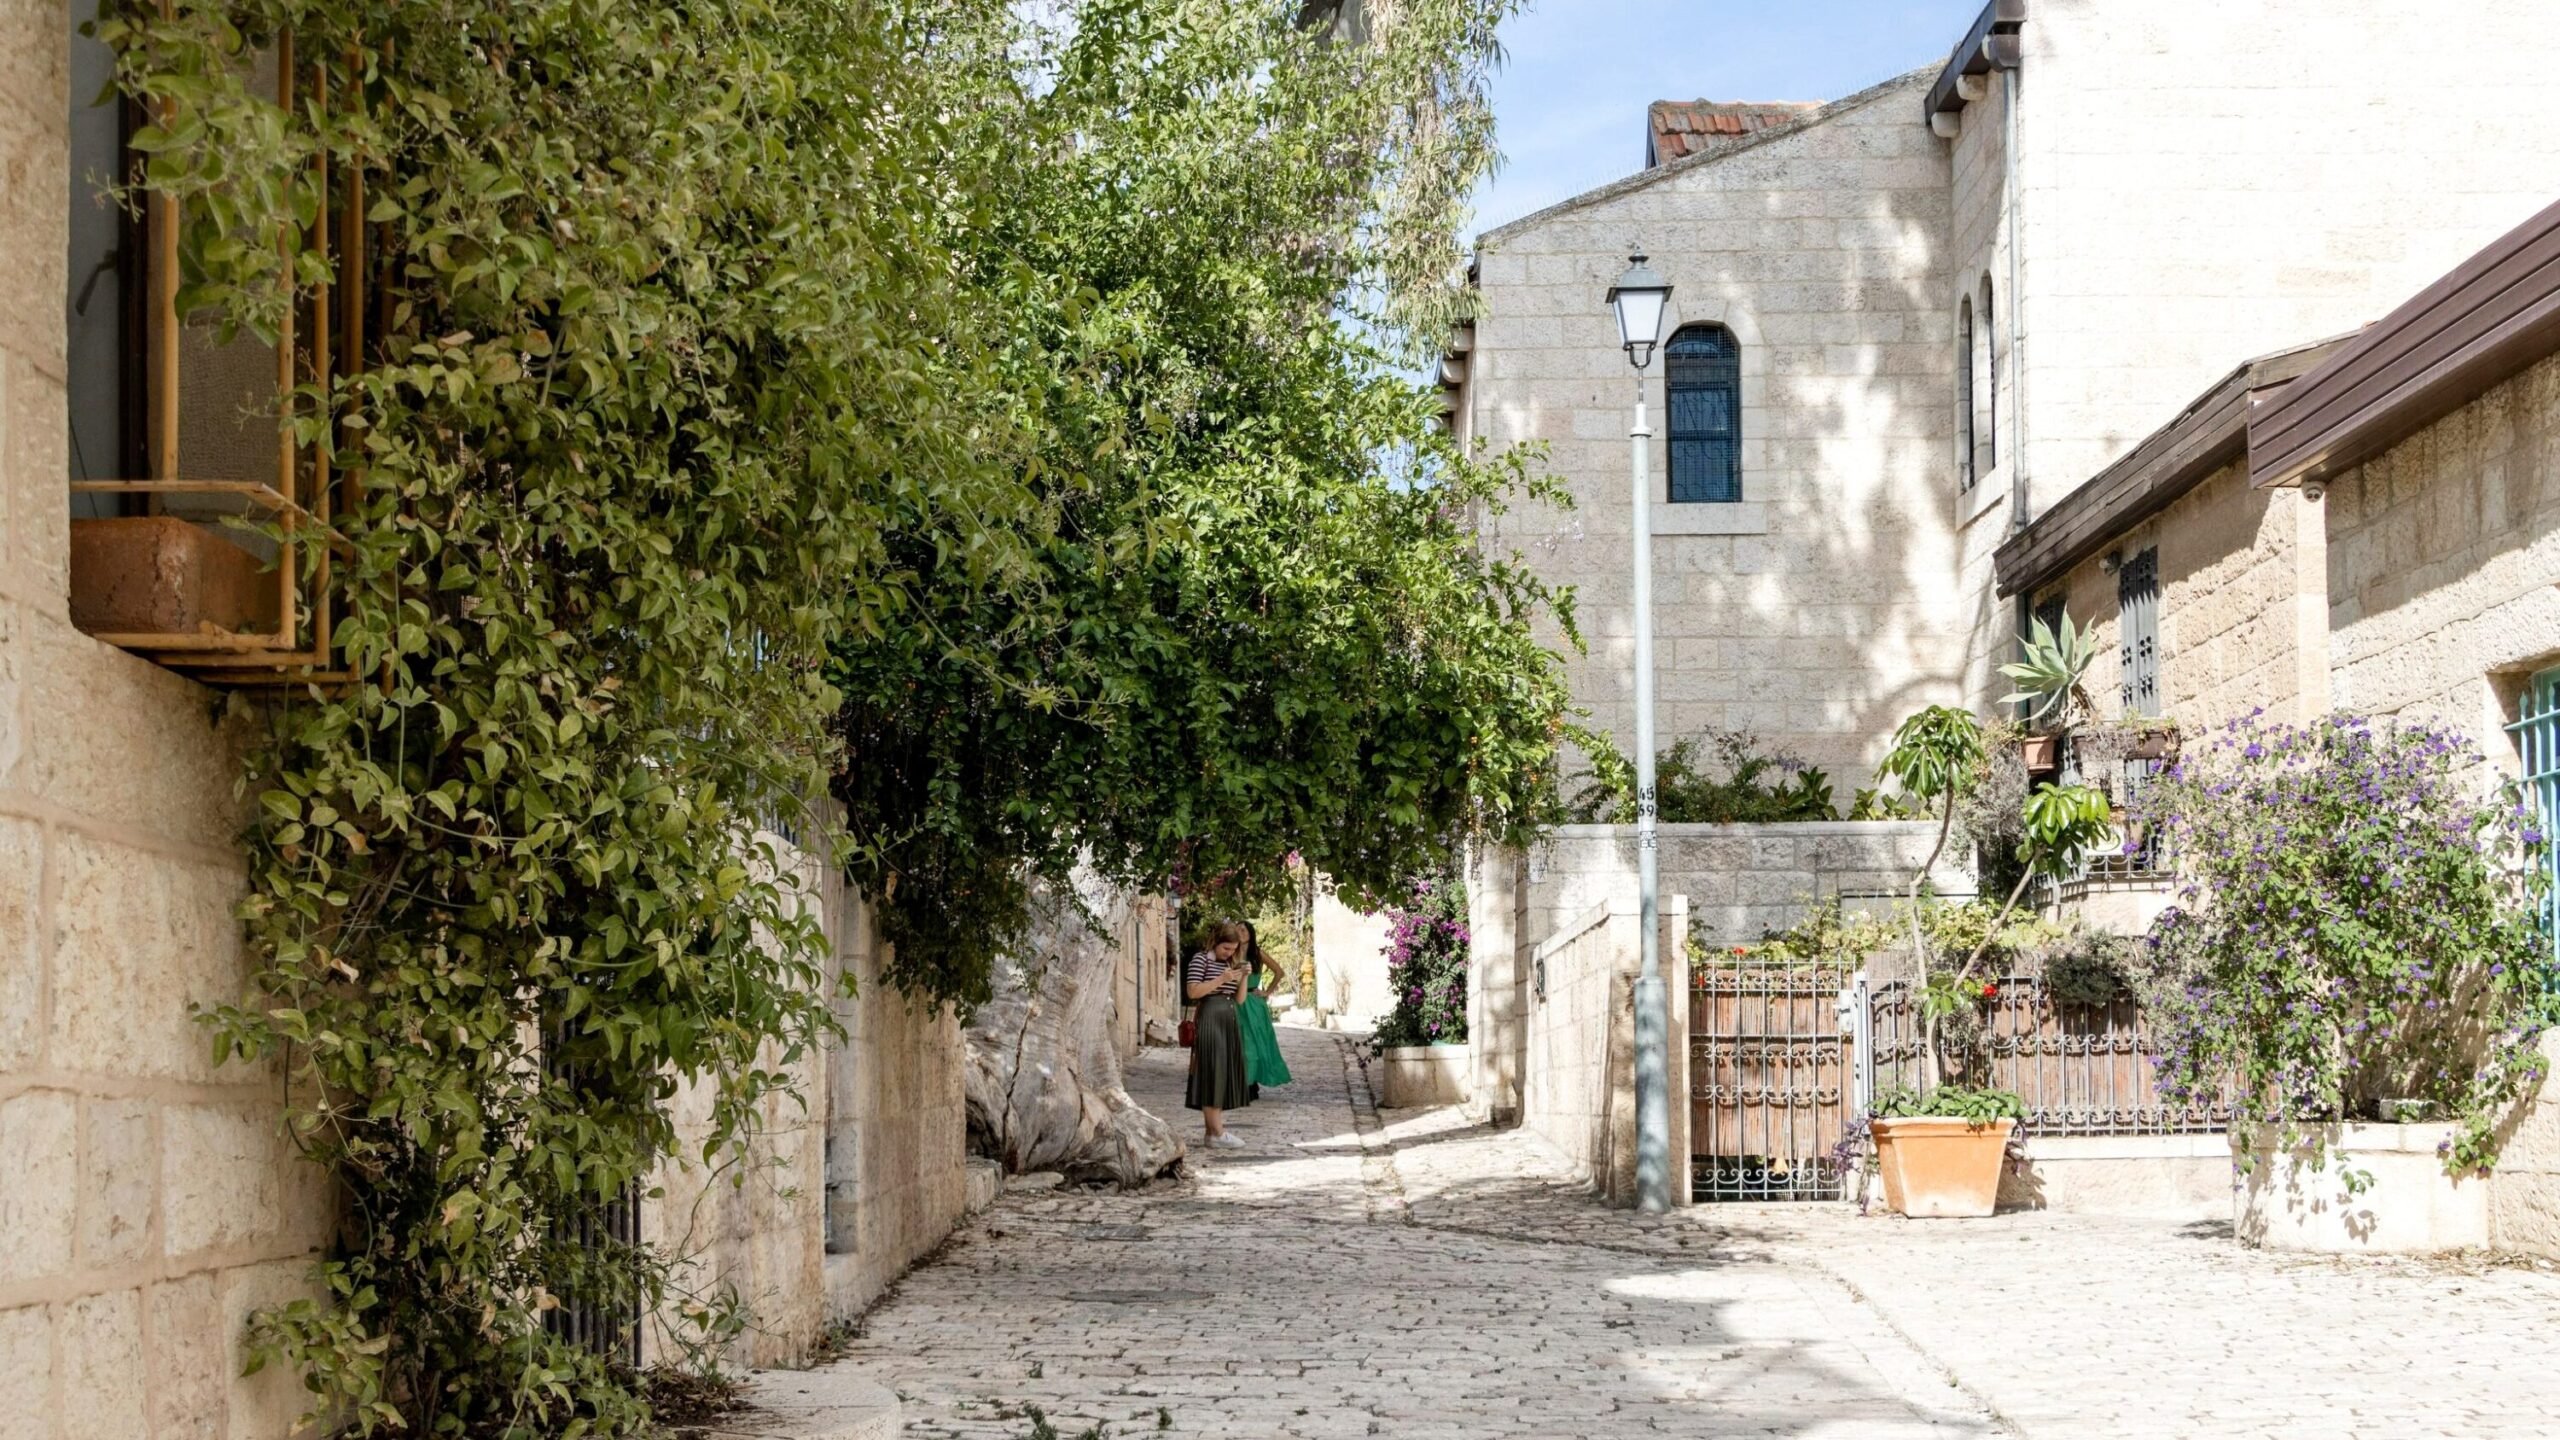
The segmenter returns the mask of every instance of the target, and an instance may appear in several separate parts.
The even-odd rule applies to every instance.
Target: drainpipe
[[[2023,530],[2030,522],[2027,453],[2024,443],[2023,342],[2020,225],[2022,197],[2019,181],[2019,68],[2022,56],[2013,48],[2002,70],[2004,97],[2004,196],[2006,203],[2008,317],[2007,322],[2009,382],[2009,453],[2011,458],[2013,503],[2012,529]]]

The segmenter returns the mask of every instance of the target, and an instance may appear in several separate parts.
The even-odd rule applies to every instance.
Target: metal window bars
[[[290,219],[278,219],[278,245],[326,255],[329,277],[297,289],[275,341],[277,448],[273,479],[217,478],[187,474],[180,447],[184,319],[178,311],[181,215],[173,198],[152,192],[144,202],[145,477],[72,480],[73,494],[139,495],[150,510],[203,524],[234,523],[241,514],[262,513],[276,526],[274,629],[231,629],[206,619],[193,630],[102,631],[94,637],[215,685],[338,684],[353,678],[338,667],[332,632],[341,614],[333,565],[346,548],[331,519],[352,498],[354,475],[332,471],[332,445],[298,446],[290,420],[300,397],[355,372],[382,328],[377,294],[368,297],[369,273],[381,260],[368,252],[365,173],[354,166],[333,177],[325,149],[311,161],[323,203],[298,237]],[[350,52],[338,67],[298,60],[290,32],[278,38],[273,54],[277,103],[289,116],[313,122],[355,91],[362,59]],[[161,102],[155,120],[175,123],[174,102]]]
[[[640,1294],[621,1258],[641,1243],[640,1185],[629,1181],[608,1198],[578,1207],[569,1217],[553,1220],[548,1237],[576,1279],[575,1293],[555,1296],[556,1303],[540,1312],[543,1326],[548,1333],[591,1354],[636,1370],[641,1362],[642,1315]],[[590,1093],[591,1071],[568,1057],[557,1026],[545,1025],[542,1066],[553,1086],[572,1095]]]
[[[2545,838],[2537,856],[2544,884],[2539,904],[2539,917],[2546,938],[2560,939],[2560,828],[2560,772],[2560,669],[2548,669],[2531,676],[2518,703],[2518,719],[2505,728],[2515,739],[2520,763],[2520,781],[2534,807],[2537,831]]]

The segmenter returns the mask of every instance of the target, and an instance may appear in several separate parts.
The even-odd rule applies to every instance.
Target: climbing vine
[[[341,478],[332,578],[346,598],[329,662],[352,679],[269,703],[245,764],[251,998],[206,1017],[220,1054],[282,1077],[294,1137],[346,1195],[345,1225],[309,1296],[259,1317],[252,1355],[302,1372],[319,1415],[357,1434],[511,1437],[635,1434],[648,1418],[626,1375],[545,1330],[552,1306],[657,1307],[665,1256],[567,1239],[671,1152],[677,1087],[712,1097],[706,1160],[735,1147],[828,1024],[818,926],[768,833],[829,789],[849,810],[851,870],[880,899],[910,986],[967,1001],[1030,876],[1084,852],[1119,877],[1224,883],[1295,846],[1356,889],[1436,866],[1471,827],[1524,825],[1549,776],[1563,690],[1529,622],[1558,598],[1472,540],[1466,521],[1524,478],[1439,436],[1428,395],[1393,370],[1459,302],[1446,282],[1457,202],[1488,160],[1480,78],[1506,0],[1376,4],[1358,42],[1301,29],[1298,8],[1171,0],[880,0],[182,0],[111,7],[97,27],[146,123],[142,187],[178,203],[184,312],[268,340],[317,286],[344,282],[319,224],[362,185],[369,307],[362,354],[290,395],[279,422]],[[279,104],[270,62],[288,43],[311,82]]]
[[[886,540],[943,551],[952,584],[993,576],[1042,521],[1004,466],[1007,424],[958,380],[973,358],[940,212],[962,198],[927,165],[938,121],[908,102],[894,37],[871,7],[595,0],[238,0],[123,9],[100,24],[126,92],[148,106],[146,185],[181,205],[185,309],[263,338],[332,270],[313,221],[362,178],[379,305],[362,367],[296,392],[284,422],[345,475],[336,566],[348,598],[334,657],[356,682],[274,703],[246,765],[252,1000],[209,1016],[218,1051],[282,1074],[294,1137],[348,1197],[343,1234],[311,1297],[262,1316],[254,1353],[305,1373],[316,1410],[367,1434],[521,1437],[629,1433],[646,1418],[625,1377],[544,1330],[552,1305],[655,1306],[665,1258],[634,1244],[572,1245],[578,1222],[645,1177],[676,1142],[668,1102],[680,1082],[708,1087],[711,1156],[747,1135],[758,1104],[827,1028],[820,933],[759,831],[821,790],[833,753],[821,657],[840,628],[893,629],[909,582]],[[285,111],[260,63],[287,38],[317,76]]]

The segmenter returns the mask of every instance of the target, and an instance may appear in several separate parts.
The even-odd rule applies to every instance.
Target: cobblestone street
[[[1298,1081],[1235,1118],[1245,1149],[1192,1160],[1189,1176],[1142,1193],[1014,1191],[874,1312],[844,1361],[901,1393],[910,1436],[987,1437],[1090,1433],[1300,1437],[1613,1436],[2560,1436],[2560,1369],[2532,1359],[2560,1335],[2560,1274],[2461,1262],[2334,1262],[2249,1253],[2208,1229],[2029,1215],[1937,1225],[1858,1217],[1839,1206],[1704,1207],[1653,1220],[1601,1208],[1563,1180],[1534,1137],[1470,1128],[1451,1111],[1377,1113],[1356,1050],[1330,1034],[1281,1030]],[[1180,1105],[1181,1052],[1154,1050],[1131,1067],[1140,1102],[1196,1126]]]

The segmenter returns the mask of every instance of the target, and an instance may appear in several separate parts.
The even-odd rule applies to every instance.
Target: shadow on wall
[[[1948,256],[1952,205],[1945,148],[1913,119],[1921,78],[1903,77],[1813,128],[1495,238],[1487,255],[1514,255],[1531,284],[1489,284],[1478,346],[1508,363],[1486,379],[1490,439],[1548,442],[1553,471],[1577,500],[1571,514],[1527,505],[1487,527],[1549,577],[1576,584],[1589,655],[1567,659],[1574,694],[1627,749],[1632,685],[1625,430],[1631,387],[1600,298],[1625,245],[1641,237],[1675,288],[1673,322],[1720,322],[1742,343],[1743,506],[1676,506],[1683,521],[1730,509],[1736,534],[1658,534],[1653,543],[1659,736],[1664,744],[1711,728],[1741,730],[1830,771],[1843,800],[1869,777],[1901,718],[1924,704],[1961,701],[1982,608],[1963,597],[1961,532],[1975,497],[1956,491],[1954,309],[1958,298]],[[1667,442],[1656,439],[1649,468],[1660,507]],[[1645,379],[1659,430],[1663,365],[1658,361]],[[1587,287],[1588,315],[1560,310]],[[1997,506],[1974,524],[2003,524]]]

